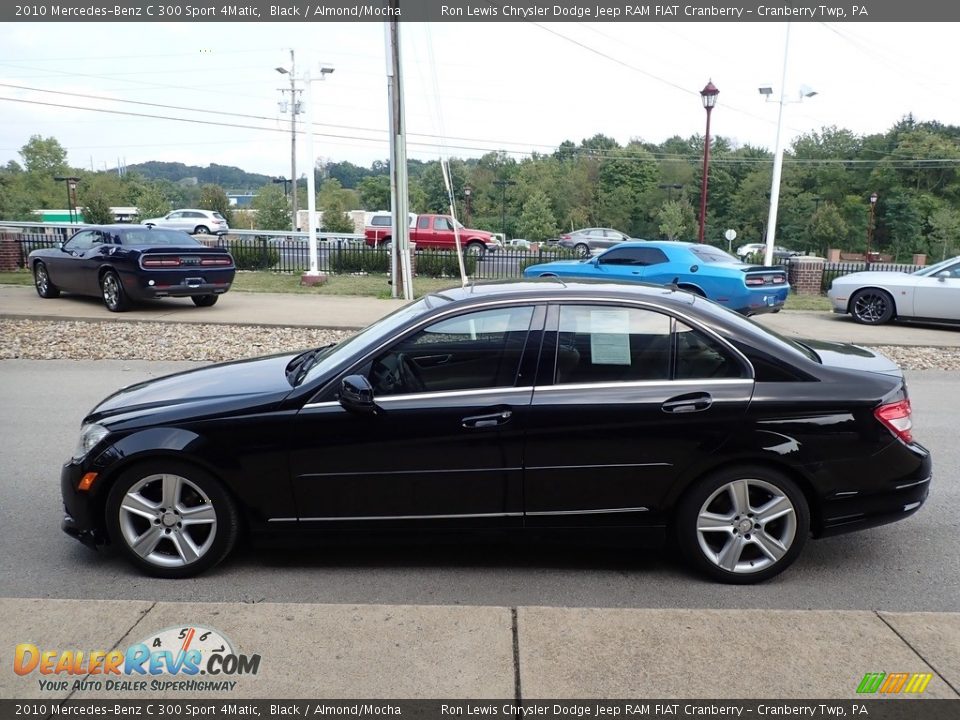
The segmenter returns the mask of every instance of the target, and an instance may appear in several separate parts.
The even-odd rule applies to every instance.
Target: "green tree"
[[[928,247],[927,252],[935,258],[944,259],[954,253],[958,237],[960,237],[960,213],[951,207],[943,206],[934,211],[927,219],[931,230],[928,240]]]
[[[835,205],[831,203],[823,203],[815,212],[808,227],[808,236],[813,247],[819,254],[825,255],[828,248],[844,248],[849,231],[845,221]]]
[[[32,135],[29,140],[19,151],[27,173],[38,173],[51,176],[68,174],[70,170],[67,164],[67,152],[54,137],[43,138],[39,135]]]
[[[360,204],[363,209],[371,211],[389,209],[391,205],[390,180],[387,176],[380,175],[365,178],[359,182],[358,188],[359,200]]]
[[[209,184],[202,186],[198,205],[200,209],[212,210],[219,212],[227,221],[229,225],[232,221],[232,215],[229,200],[223,188],[218,185]]]
[[[85,222],[93,224],[110,224],[115,222],[115,215],[107,199],[102,193],[94,191],[87,193],[87,201],[85,205],[82,209],[82,214]]]
[[[532,193],[524,203],[517,227],[519,234],[528,239],[538,241],[545,240],[556,236],[557,232],[556,222],[546,194],[539,190]]]
[[[291,211],[286,197],[279,186],[271,184],[262,186],[252,201],[252,209],[256,211],[255,222],[257,229],[268,230],[289,230],[291,222]]]
[[[659,229],[660,234],[668,240],[675,240],[683,238],[688,229],[693,227],[694,218],[692,206],[685,199],[681,201],[668,201],[664,203],[658,213]]]
[[[170,211],[171,207],[170,203],[166,198],[161,189],[157,184],[148,184],[140,193],[136,198],[134,203],[138,211],[137,216],[139,220],[160,217]]]
[[[326,232],[351,233],[355,230],[353,222],[346,214],[346,194],[338,180],[334,178],[330,178],[323,183],[317,196],[317,207],[323,211],[323,227]]]

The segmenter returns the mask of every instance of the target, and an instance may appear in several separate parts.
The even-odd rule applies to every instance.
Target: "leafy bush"
[[[268,269],[278,264],[280,258],[278,250],[268,245],[265,240],[258,240],[255,244],[234,242],[227,245],[238,270],[259,270]]]
[[[417,253],[416,258],[416,275],[438,278],[443,277],[459,277],[460,271],[456,253],[444,251],[428,251]],[[464,267],[468,276],[475,272],[477,260],[475,256],[465,253],[464,260]]]
[[[330,251],[329,262],[331,272],[339,274],[368,273],[388,273],[390,269],[390,253],[386,250],[362,248],[337,248]]]

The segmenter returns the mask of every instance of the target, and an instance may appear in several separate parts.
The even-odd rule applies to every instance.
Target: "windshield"
[[[958,256],[953,258],[947,259],[928,267],[922,268],[910,274],[917,276],[933,276],[938,272],[950,266],[959,260]]]
[[[720,249],[711,246],[703,245],[690,248],[691,252],[695,255],[702,261],[706,263],[725,263],[732,262],[737,263],[740,261]]]
[[[312,381],[338,366],[354,353],[367,345],[374,345],[381,339],[387,337],[405,323],[430,309],[450,301],[442,297],[434,295],[425,297],[399,309],[343,341],[321,352],[315,359],[308,372],[300,379],[300,383]]]

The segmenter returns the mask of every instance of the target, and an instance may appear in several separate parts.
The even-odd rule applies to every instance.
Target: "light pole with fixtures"
[[[875,231],[875,209],[878,198],[878,193],[874,192],[869,196],[870,208],[870,212],[867,236],[866,255],[866,266],[868,270],[871,262],[871,249],[873,242]]]
[[[308,214],[308,235],[310,268],[304,276],[306,280],[305,284],[315,284],[319,276],[317,252],[316,217],[315,158],[313,133],[313,97],[311,72],[309,67],[304,73],[303,80],[306,86],[307,150],[310,161],[310,168],[307,174]],[[334,67],[322,65],[319,68],[320,80],[325,80],[328,75],[334,73]],[[294,195],[296,189],[294,184]]]
[[[291,230],[297,231],[298,202],[296,186],[297,182],[296,159],[296,117],[300,112],[300,105],[297,94],[300,90],[296,88],[295,59],[294,49],[290,49],[291,65],[289,69],[282,67],[276,67],[275,70],[279,73],[288,75],[290,82],[290,90],[281,89],[282,93],[290,92],[289,106],[291,121],[291,180],[293,187],[292,210],[292,221]]]
[[[286,178],[281,176],[282,177],[273,178],[272,181],[273,184],[278,184],[282,183],[284,188],[284,192],[285,198],[289,198],[289,185],[291,181]]]
[[[766,246],[764,264],[772,266],[775,241],[777,216],[784,150],[783,143],[783,133],[784,107],[790,102],[800,102],[807,97],[812,97],[818,93],[807,86],[801,86],[797,100],[787,100],[785,89],[787,83],[790,29],[791,23],[787,22],[781,88],[773,167],[770,196],[770,202],[767,226]],[[773,92],[773,88],[769,86],[761,86],[758,91],[769,102]]]
[[[77,194],[76,196],[77,183],[81,180],[77,177],[72,177],[56,176],[54,181],[61,181],[66,183],[67,197],[68,202],[67,206],[71,224],[79,222],[79,213],[77,210]]]
[[[471,186],[465,184],[463,191],[465,199],[465,213],[466,224],[469,228],[470,224],[471,206],[472,193],[473,191]]]
[[[703,106],[706,111],[706,126],[701,194],[699,230],[699,242],[703,243],[705,239],[705,219],[708,183],[710,143],[710,126],[711,112],[716,103],[719,91],[710,80],[700,93]]]

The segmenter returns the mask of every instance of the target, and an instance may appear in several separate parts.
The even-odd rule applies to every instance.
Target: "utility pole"
[[[405,112],[401,68],[399,23],[393,19],[384,23],[387,65],[390,138],[390,160],[392,227],[392,295],[409,300],[413,299],[412,276],[409,247],[408,190],[405,126]],[[393,18],[399,15],[399,0],[387,0]]]
[[[289,101],[280,101],[281,112],[286,112],[287,107],[290,112],[291,150],[291,181],[293,185],[292,200],[292,230],[297,232],[298,209],[297,186],[296,153],[296,116],[302,112],[302,104],[299,98],[303,90],[296,88],[295,53],[291,48],[290,53],[291,64],[289,69],[281,67],[275,68],[277,72],[289,75],[290,89],[279,89],[282,94],[290,93]]]

